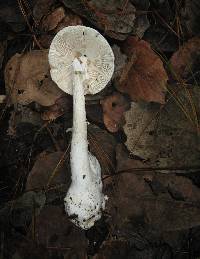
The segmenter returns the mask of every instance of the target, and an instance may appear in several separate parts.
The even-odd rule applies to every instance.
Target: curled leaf
[[[51,79],[50,76],[48,58],[48,52],[40,50],[35,50],[26,54],[17,54],[12,57],[8,62],[6,66],[4,74],[5,78],[6,91],[10,98],[12,104],[20,104],[24,105],[32,102],[36,102],[43,106],[49,106],[54,104],[55,102],[63,93]]]
[[[103,120],[106,127],[110,132],[117,132],[125,123],[124,112],[128,110],[130,105],[130,104],[127,98],[123,97],[125,96],[123,95],[118,92],[114,92],[112,95],[105,97],[102,101],[101,99],[101,103],[103,110]]]
[[[137,101],[141,100],[149,102],[157,102],[163,104],[165,100],[166,83],[168,79],[168,77],[164,68],[161,59],[154,52],[151,48],[149,43],[146,42],[135,37],[129,37],[125,42],[123,46],[123,50],[130,58],[125,66],[117,86],[118,90],[125,93],[128,93],[133,101]]]
[[[100,30],[104,30],[105,34],[115,39],[122,40],[126,39],[129,34],[133,31],[135,18],[135,14],[136,10],[134,6],[128,1],[118,0],[119,1],[113,0],[109,2],[105,0],[98,1],[94,0],[88,1],[80,1],[62,0],[65,6],[69,8],[76,13],[85,18],[89,21]]]
[[[55,9],[49,14],[42,19],[41,26],[42,30],[45,32],[39,39],[39,40],[41,44],[44,48],[49,48],[54,36],[55,36],[56,33],[65,27],[69,26],[82,25],[82,21],[80,17],[73,13],[69,10],[66,11],[63,7],[59,7]]]
[[[65,11],[63,7],[59,7],[57,8],[56,8],[53,12],[43,19],[42,24],[41,23],[42,28],[46,31],[49,31],[55,29],[60,22],[64,19],[65,15]]]
[[[176,79],[182,78],[184,79],[188,79],[189,77],[194,75],[196,68],[197,70],[199,66],[200,48],[200,38],[198,37],[194,37],[184,44],[180,48],[177,52],[174,53],[170,60],[171,67],[171,71],[175,78]]]
[[[184,2],[184,6],[181,11],[181,18],[182,26],[185,30],[188,36],[189,34],[190,38],[192,36],[199,35],[199,31],[200,27],[199,25],[200,19],[200,15],[199,11],[200,7],[200,3],[199,0],[187,0],[185,1]]]

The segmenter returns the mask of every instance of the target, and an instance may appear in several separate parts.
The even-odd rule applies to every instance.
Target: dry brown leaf
[[[174,199],[168,191],[169,190],[160,184],[156,186],[160,190],[156,195],[152,190],[149,185],[145,175],[137,175],[130,173],[125,173],[115,176],[115,194],[112,199],[112,206],[107,208],[110,209],[109,213],[112,214],[111,222],[114,224],[114,229],[118,228],[122,233],[125,229],[130,233],[139,226],[138,223],[147,228],[156,230],[157,232],[181,230],[182,229],[188,229],[195,226],[199,226],[200,222],[199,215],[200,211],[197,198],[198,198],[200,194],[197,186],[195,192],[193,192],[194,196],[189,195],[187,200]],[[187,189],[191,190],[195,188],[190,180],[187,184]],[[178,186],[179,181],[178,177],[174,175],[174,181],[176,181]],[[112,210],[113,206],[116,210]],[[138,222],[138,218],[140,218],[140,222]],[[196,190],[198,194],[196,197]],[[183,181],[185,179],[179,179]]]
[[[52,7],[55,3],[55,0],[38,0],[40,1],[36,1],[36,2],[33,9],[33,15],[35,19],[37,22],[38,24],[41,21],[42,17],[43,17],[49,13]]]
[[[26,190],[41,189],[45,189],[49,183],[49,186],[61,184],[69,184],[70,180],[70,173],[68,169],[67,168],[66,161],[62,160],[63,154],[64,153],[59,151],[57,152],[47,154],[46,152],[41,153],[39,157],[37,159],[33,167],[28,176],[26,186]]]
[[[117,143],[116,138],[111,134],[105,130],[102,129],[95,125],[89,124],[88,127],[88,137],[90,150],[95,156],[98,160],[101,166],[102,172],[102,177],[106,174],[110,174],[114,172],[115,172],[115,155],[116,157],[115,151]]]
[[[142,100],[149,102],[157,102],[163,104],[165,100],[166,83],[168,79],[168,77],[162,63],[161,59],[154,52],[151,48],[149,43],[145,42],[144,40],[140,40],[136,37],[129,37],[125,42],[123,46],[123,50],[125,54],[129,57],[129,61],[125,66],[117,87],[119,91],[123,92],[128,93],[133,101],[137,101]]]
[[[48,51],[35,50],[26,54],[17,54],[12,57],[8,62],[6,66],[4,74],[5,78],[6,91],[10,98],[12,104],[28,104],[32,102],[36,102],[43,106],[52,106],[55,102],[63,93],[51,79],[49,70],[48,55]]]
[[[187,79],[189,75],[192,75],[196,65],[199,59],[200,53],[200,38],[198,37],[194,37],[187,42],[183,44],[178,51],[174,53],[170,60],[171,67],[171,71],[175,78],[175,79],[184,78],[182,79]]]
[[[96,259],[119,259],[130,258],[129,255],[129,253],[131,249],[129,244],[127,243],[129,242],[124,242],[120,240],[113,240],[111,241],[109,240],[104,242],[101,248],[98,252],[94,257],[91,258]]]
[[[71,118],[73,113],[72,110],[72,99],[70,95],[66,95],[61,97],[56,100],[54,105],[48,107],[48,108],[41,116],[42,119],[46,121],[49,121],[54,120],[59,117],[63,115],[64,114],[70,118]]]
[[[117,174],[109,177],[112,181],[113,188],[108,189],[108,193],[109,199],[106,205],[106,211],[110,216],[110,223],[114,231],[119,228],[119,233],[132,232],[142,225],[143,228],[153,229],[157,232],[178,230],[183,229],[188,229],[193,226],[196,226],[200,224],[199,213],[199,206],[200,192],[198,187],[194,185],[192,181],[187,178],[173,174],[170,175],[166,174],[156,173],[152,170],[135,171],[135,169],[143,167],[143,168],[147,167],[146,163],[136,159],[127,158],[127,153],[124,146],[120,144],[116,149],[117,169]]]
[[[60,22],[64,19],[65,15],[65,9],[63,7],[59,7],[55,9],[52,13],[48,15],[44,18],[43,19],[41,24],[41,28],[45,31],[49,31],[55,29]]]
[[[85,18],[99,29],[104,31],[105,34],[111,37],[119,40],[123,40],[127,38],[127,37],[134,29],[136,14],[135,16],[136,11],[135,7],[131,3],[130,1],[116,0],[109,1],[109,5],[107,0],[100,0],[82,1],[78,0],[76,1],[66,0],[62,0],[66,7],[72,10],[76,13]]]
[[[130,152],[125,145],[121,143],[117,145],[116,150],[117,169],[118,173],[120,171],[128,170],[132,168],[141,168],[148,167],[148,165],[146,165],[142,162],[142,158],[138,157],[134,159],[131,157]]]
[[[101,99],[101,103],[103,110],[103,120],[106,127],[110,132],[117,132],[125,123],[124,112],[128,110],[130,107],[130,103],[128,99],[124,97],[121,93],[117,92],[115,92],[111,95],[106,97],[102,100]]]
[[[191,38],[191,36],[199,35],[199,28],[200,14],[199,12],[200,8],[200,4],[199,0],[185,0],[181,10],[181,15],[180,19],[181,23],[181,29],[184,33],[185,31],[184,37],[187,38]]]
[[[39,39],[40,44],[45,48],[49,48],[55,34],[65,27],[69,26],[82,25],[82,21],[80,17],[73,13],[69,10],[66,11],[63,7],[58,7],[58,8],[54,10],[47,16],[43,18],[41,25],[41,27],[47,34],[42,35]]]
[[[86,254],[87,243],[87,239],[86,239],[83,231],[77,227],[67,219],[67,216],[62,208],[55,206],[45,206],[42,210],[39,216],[36,217],[35,224],[35,234],[38,244],[46,247],[50,253],[55,250],[60,251],[61,254],[65,256],[64,258],[68,259],[75,258],[80,259],[84,259]]]
[[[48,251],[45,246],[40,246],[36,244],[33,240],[19,238],[14,242],[17,247],[15,254],[11,257],[14,259],[28,259],[26,258],[33,259],[48,259],[49,257]]]
[[[0,70],[2,67],[2,65],[4,57],[4,53],[6,48],[7,42],[6,41],[2,41],[1,43],[0,41]]]
[[[55,31],[56,33],[65,27],[70,26],[82,25],[83,24],[81,18],[77,15],[73,13],[68,10],[65,16],[55,29]]]
[[[199,136],[197,133],[197,128],[199,131],[199,118],[200,104],[199,100],[200,96],[200,91],[199,86],[191,88],[189,91],[185,91],[184,87],[177,93],[177,86],[175,86],[169,90],[171,90],[171,97],[162,110],[159,106],[151,103],[142,104],[138,103],[132,103],[130,110],[125,113],[126,124],[123,128],[127,138],[126,144],[131,153],[147,160],[153,167],[164,167],[168,168],[189,167],[199,167]],[[170,169],[165,172],[171,173]],[[178,104],[180,99],[181,105]]]

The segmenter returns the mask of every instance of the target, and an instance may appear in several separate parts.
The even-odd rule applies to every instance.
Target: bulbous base
[[[106,197],[102,192],[101,169],[98,160],[93,156],[89,153],[90,172],[86,172],[84,178],[82,178],[82,184],[79,179],[79,183],[76,182],[72,183],[70,187],[64,200],[65,204],[65,210],[68,215],[73,223],[83,229],[88,229],[92,227],[96,221],[101,218],[102,212],[105,208],[105,203]]]

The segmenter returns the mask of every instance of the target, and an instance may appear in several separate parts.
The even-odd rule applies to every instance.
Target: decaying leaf
[[[52,106],[55,102],[63,93],[51,79],[49,70],[48,55],[48,51],[35,50],[25,54],[17,54],[12,57],[8,62],[5,68],[4,74],[5,78],[6,91],[9,97],[12,104],[28,104],[34,102],[38,103],[43,106]]]
[[[174,53],[170,60],[171,70],[172,75],[176,78],[174,79],[181,79],[179,78],[185,79],[189,79],[189,77],[194,77],[196,72],[199,72],[199,68],[200,46],[200,38],[198,37],[194,37],[187,42],[183,44],[178,51]]]
[[[116,150],[116,154],[117,168],[117,172],[124,171],[135,168],[141,168],[148,167],[148,165],[143,163],[142,160],[142,158],[138,157],[133,158],[125,145],[121,143],[117,145]]]
[[[44,34],[40,36],[39,40],[41,44],[44,48],[49,48],[50,45],[52,40],[56,33],[65,27],[69,26],[82,25],[82,21],[80,17],[73,13],[69,10],[66,11],[63,7],[58,7],[49,14],[42,19],[41,24],[41,28],[44,32]]]
[[[165,259],[171,258],[172,254],[170,250],[169,246],[166,245],[161,243],[161,241],[159,245],[157,244],[152,245],[152,243],[156,241],[152,238],[150,241],[145,238],[139,233],[132,232],[128,241],[124,239],[121,238],[117,240],[109,240],[105,241],[100,249],[97,254],[92,258],[95,259],[133,259]]]
[[[134,30],[134,35],[136,35],[140,38],[142,38],[144,35],[145,31],[149,28],[150,24],[147,16],[147,12],[144,11],[147,11],[150,5],[150,4],[149,0],[137,1],[139,0],[131,0],[131,1],[136,8],[137,11],[136,16]]]
[[[111,95],[106,97],[102,100],[101,99],[101,103],[103,110],[103,117],[104,123],[107,129],[111,132],[117,132],[125,123],[124,112],[128,110],[130,107],[130,103],[128,99],[120,93],[119,92],[115,92]]]
[[[48,109],[41,115],[42,119],[46,121],[50,121],[54,120],[59,117],[65,113],[65,117],[70,118],[71,118],[73,113],[72,110],[72,97],[69,95],[65,95],[67,96],[63,96],[57,99],[53,105],[48,107]]]
[[[155,24],[150,26],[150,28],[146,31],[144,36],[143,39],[151,44],[152,48],[160,53],[166,52],[171,53],[175,52],[178,49],[179,45],[179,39],[175,33],[165,26],[163,26],[159,22]]]
[[[197,0],[188,0],[184,1],[184,6],[181,11],[181,22],[183,27],[186,31],[186,34],[190,36],[190,37],[193,36],[199,35],[200,31],[200,25],[199,27],[200,17],[199,11],[200,7],[200,2]]]
[[[117,154],[117,173],[109,178],[112,179],[112,188],[110,188],[108,194],[110,198],[107,202],[106,207],[106,211],[109,216],[108,222],[111,224],[112,233],[118,237],[118,240],[130,240],[130,244],[134,244],[134,248],[138,245],[143,246],[146,238],[151,240],[157,242],[152,240],[152,234],[160,240],[165,231],[178,231],[191,228],[200,224],[199,213],[199,206],[200,192],[198,187],[194,185],[192,181],[182,176],[179,176],[175,174],[167,174],[157,173],[152,170],[145,170],[145,168],[148,165],[137,158],[127,158],[127,153],[125,157],[124,147],[120,144],[116,150]],[[103,250],[100,250],[100,254],[103,258]],[[143,170],[137,171],[135,170],[138,169],[143,168]],[[155,255],[149,258],[156,258]]]
[[[98,1],[94,0],[90,1],[80,1],[62,0],[66,7],[70,8],[76,13],[84,17],[88,20],[99,29],[104,31],[106,35],[119,40],[125,40],[129,34],[133,31],[135,16],[136,11],[134,6],[128,1],[124,2],[123,0],[109,1],[109,7],[107,1],[105,0]]]
[[[87,243],[87,239],[86,239],[83,231],[70,222],[67,216],[62,208],[57,206],[47,206],[43,208],[40,214],[36,219],[35,226],[35,233],[36,239],[38,244],[44,246],[48,249],[50,254],[55,248],[67,259],[75,258],[80,259],[84,259],[86,254]]]
[[[50,13],[52,8],[55,3],[55,0],[37,0],[33,8],[33,14],[34,18],[37,22],[39,24],[42,18],[48,14],[49,13]]]
[[[81,18],[77,15],[73,13],[69,10],[68,10],[66,11],[65,12],[65,17],[60,21],[55,29],[55,33],[56,33],[65,27],[70,26],[82,25],[83,24]]]
[[[164,68],[161,59],[153,51],[148,43],[135,37],[129,37],[125,42],[123,46],[123,50],[129,58],[128,62],[125,66],[122,74],[117,85],[118,90],[129,94],[132,100],[135,101],[143,100],[149,102],[157,102],[163,104],[165,100],[166,83],[168,79],[167,75]]]
[[[30,108],[26,106],[23,106],[19,107],[19,106],[15,109],[17,110],[12,111],[11,114],[9,121],[9,126],[7,131],[8,135],[13,136],[17,135],[16,134],[17,127],[22,123],[27,123],[38,126],[42,127],[42,121],[41,117],[39,113],[30,109]]]
[[[194,186],[190,180],[175,175],[171,176],[171,179],[166,182],[167,176],[162,176],[166,179],[164,180],[160,177],[147,172],[140,175],[138,175],[128,172],[115,176],[115,193],[113,196],[112,202],[115,210],[111,210],[112,217],[111,220],[114,224],[114,230],[118,229],[119,233],[124,233],[124,237],[126,237],[126,232],[130,234],[141,226],[147,229],[152,229],[157,232],[172,231],[183,229],[187,229],[200,224],[199,213],[199,199],[200,193],[198,188]],[[148,185],[150,180],[152,186]],[[171,194],[174,190],[174,196]],[[188,197],[187,191],[190,193]],[[180,182],[182,186],[179,187]],[[149,180],[151,176],[153,178]]]
[[[115,240],[111,241],[109,240],[106,242],[104,242],[100,250],[101,251],[98,251],[97,255],[94,256],[93,259],[118,259],[129,258],[129,256],[131,249],[130,244],[129,246],[128,242],[124,242],[120,240],[114,241]]]
[[[99,162],[101,166],[102,172],[102,177],[105,175],[110,174],[115,172],[116,167],[116,163],[115,159],[116,155],[115,151],[117,143],[115,137],[111,134],[95,125],[89,123],[88,128],[88,136],[90,151],[95,155]]]
[[[48,153],[44,152],[39,156],[34,165],[28,176],[26,186],[26,190],[41,189],[45,189],[49,186],[59,185],[64,184],[68,185],[70,181],[70,173],[67,167],[66,156],[63,157],[64,153],[59,151],[58,152]]]
[[[4,57],[4,53],[6,48],[7,42],[5,41],[1,41],[0,44],[0,67],[1,69]]]
[[[115,58],[115,63],[113,79],[114,81],[117,80],[118,80],[122,73],[123,69],[127,62],[127,56],[123,53],[122,52],[119,46],[115,45],[113,45],[112,48]]]
[[[47,259],[49,258],[48,251],[45,246],[41,246],[37,245],[34,241],[29,239],[25,239],[21,238],[20,240],[19,238],[15,241],[16,251],[12,256],[12,259],[27,259],[25,258],[33,259]]]
[[[49,31],[55,29],[60,22],[64,19],[65,15],[65,9],[63,7],[59,7],[57,8],[50,14],[43,18],[41,25],[42,29],[45,31]]]
[[[194,87],[193,89],[189,89],[179,88],[177,92],[177,86],[170,89],[169,99],[162,109],[154,104],[144,104],[132,103],[131,109],[125,113],[126,125],[124,126],[124,130],[127,136],[127,140],[126,144],[128,148],[133,154],[143,158],[147,161],[154,167],[163,167],[170,168],[199,166],[199,143],[200,139],[198,134],[199,130],[199,122],[200,111],[199,100],[200,92],[198,87]]]
[[[24,193],[22,196],[15,200],[8,202],[0,211],[0,220],[1,226],[7,226],[7,224],[11,224],[13,227],[26,229],[26,228],[30,223],[32,219],[33,212],[37,215],[38,215],[45,204],[46,200],[46,195],[42,192],[36,192],[31,191]]]
[[[19,32],[24,30],[25,28],[26,23],[19,7],[17,1],[7,0],[9,1],[1,1],[0,4],[0,17],[1,21],[3,21],[9,26],[7,27],[11,27],[14,32]]]

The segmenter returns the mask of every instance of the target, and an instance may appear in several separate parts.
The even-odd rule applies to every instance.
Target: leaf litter
[[[0,86],[1,95],[6,97],[1,105],[1,143],[0,147],[1,187],[1,202],[0,213],[2,250],[0,257],[16,259],[81,258],[107,259],[140,258],[156,259],[169,258],[196,258],[200,257],[199,240],[199,202],[200,198],[199,157],[199,117],[200,113],[199,98],[199,44],[198,15],[193,7],[198,6],[195,1],[172,4],[169,0],[161,1],[72,1],[36,0],[31,3],[25,0],[18,2],[19,6],[9,1],[8,5],[0,4],[1,15],[0,29],[2,33],[0,53]],[[103,217],[91,230],[83,231],[74,226],[69,220],[63,210],[63,200],[70,183],[70,168],[69,164],[72,118],[72,98],[62,92],[50,78],[48,59],[48,49],[55,34],[64,27],[79,24],[86,25],[100,30],[111,44],[116,58],[114,77],[106,90],[92,98],[86,95],[86,108],[88,123],[88,137],[90,152],[96,156],[101,164],[104,193],[109,197]],[[167,31],[166,37],[162,36]]]

